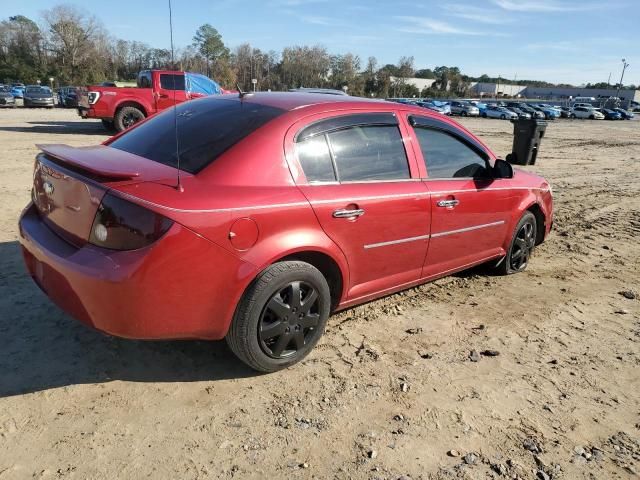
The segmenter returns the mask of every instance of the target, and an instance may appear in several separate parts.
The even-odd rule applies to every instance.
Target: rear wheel
[[[462,111],[461,114],[461,116],[465,117],[467,116],[467,112],[466,111]]]
[[[243,296],[238,306],[226,338],[228,345],[238,358],[255,370],[266,372],[273,372],[290,366],[303,359],[313,348],[323,333],[330,311],[330,292],[326,279],[317,269],[308,263],[297,261],[288,261],[274,264],[269,267],[252,283]]]
[[[131,106],[127,106],[120,109],[116,114],[114,120],[115,126],[118,131],[122,131],[141,121],[145,118],[145,114],[139,109],[135,107]]]
[[[571,114],[570,117],[572,119],[576,119],[576,115],[575,114]]]
[[[484,112],[480,115],[484,118],[487,118],[487,114]]]
[[[517,225],[506,256],[499,262],[496,268],[497,273],[505,275],[522,272],[526,269],[535,246],[537,235],[537,224],[535,216],[528,210],[521,218]]]

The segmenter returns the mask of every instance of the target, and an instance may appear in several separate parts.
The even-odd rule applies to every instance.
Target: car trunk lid
[[[60,236],[78,247],[87,243],[95,215],[104,195],[112,186],[138,183],[148,181],[163,181],[168,184],[175,182],[176,172],[174,168],[154,162],[135,155],[105,146],[82,147],[76,148],[64,145],[38,145],[43,152],[37,156],[34,173],[33,200],[43,221]]]

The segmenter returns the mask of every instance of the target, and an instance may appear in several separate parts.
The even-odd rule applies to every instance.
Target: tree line
[[[22,15],[12,16],[0,22],[0,82],[49,83],[53,77],[55,86],[96,84],[103,81],[134,80],[139,71],[150,68],[186,70],[205,74],[227,88],[253,89],[252,79],[256,80],[256,89],[276,91],[302,87],[346,89],[349,94],[370,97],[424,97],[463,96],[467,93],[470,82],[496,80],[484,75],[477,79],[464,75],[458,67],[439,66],[432,69],[416,69],[413,57],[402,56],[396,64],[379,65],[377,59],[372,56],[364,60],[354,53],[332,54],[322,45],[285,47],[281,52],[265,51],[246,43],[230,49],[215,28],[208,24],[203,25],[195,32],[192,43],[173,52],[167,49],[154,48],[142,42],[119,39],[109,34],[97,18],[80,8],[67,4],[55,6],[43,12],[40,24]],[[411,77],[434,79],[433,85],[421,91],[405,80]],[[540,86],[555,86],[544,82],[521,81]]]

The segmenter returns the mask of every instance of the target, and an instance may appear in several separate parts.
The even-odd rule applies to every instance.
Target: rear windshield
[[[240,101],[236,99],[226,99],[209,97],[179,104],[174,115],[174,107],[168,109],[113,141],[109,146],[121,150],[170,166],[177,167],[175,122],[177,119],[177,127],[181,169],[195,174],[214,161],[223,153],[242,139],[284,112],[282,109],[264,105]]]

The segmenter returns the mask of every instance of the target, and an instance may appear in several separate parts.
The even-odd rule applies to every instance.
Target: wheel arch
[[[114,110],[114,118],[121,109],[127,107],[132,107],[137,108],[142,111],[146,118],[149,116],[149,109],[139,102],[134,100],[124,100],[117,104]]]
[[[545,235],[546,220],[546,216],[541,206],[537,203],[533,203],[525,210],[531,212],[535,216],[536,220],[536,246],[543,242]]]

